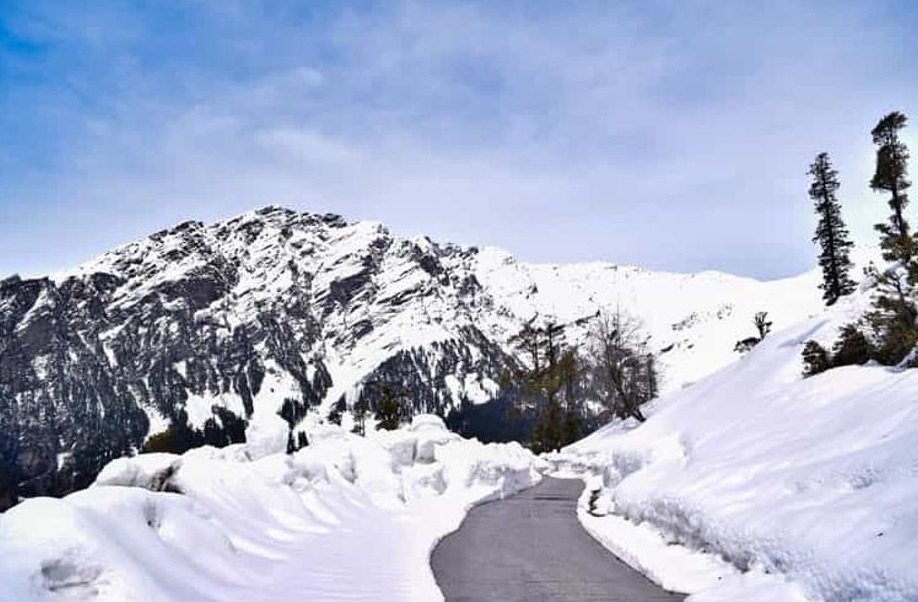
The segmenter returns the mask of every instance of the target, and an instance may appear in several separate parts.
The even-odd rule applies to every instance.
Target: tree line
[[[535,453],[556,450],[579,439],[598,421],[593,418],[598,413],[611,417],[645,420],[641,407],[657,395],[659,376],[656,357],[648,348],[648,338],[638,320],[621,310],[608,313],[599,313],[577,322],[577,326],[586,326],[586,335],[580,344],[571,343],[567,334],[570,325],[549,320],[542,323],[532,320],[510,339],[510,344],[519,352],[522,359],[507,369],[501,379],[502,390],[518,390],[521,398],[501,417],[505,420],[519,420],[525,412],[535,417],[525,441]],[[394,430],[411,416],[404,401],[405,393],[387,383],[372,384],[380,394],[374,413],[377,429]],[[350,406],[353,421],[352,432],[364,436],[369,410],[367,403],[361,400]],[[343,416],[348,407],[343,400],[331,408],[327,418],[330,423],[341,425]]]
[[[909,151],[901,138],[901,131],[907,126],[907,117],[899,111],[894,111],[881,118],[870,134],[876,147],[875,168],[869,184],[871,190],[885,195],[891,212],[887,220],[874,226],[878,234],[882,258],[889,263],[883,270],[872,264],[865,271],[867,285],[873,289],[872,309],[861,319],[842,328],[838,339],[828,351],[815,341],[808,341],[803,350],[804,376],[812,376],[833,367],[875,361],[884,365],[918,368],[918,263],[915,240],[905,213],[909,201],[907,191],[911,184],[908,178]],[[820,247],[819,264],[822,270],[821,288],[827,305],[832,305],[857,287],[850,275],[852,265],[849,254],[853,245],[841,214],[841,207],[836,194],[840,186],[838,177],[827,152],[817,154],[807,173],[813,177],[809,193],[819,220],[813,240]]]
[[[594,401],[609,416],[622,419],[633,418],[642,422],[646,419],[640,407],[657,395],[659,376],[656,357],[648,348],[649,337],[644,333],[639,321],[618,308],[612,313],[599,313],[587,320],[588,328],[584,343],[578,346],[567,341],[566,326],[553,321],[538,325],[529,322],[511,341],[526,360],[509,375],[509,380],[523,390],[529,411],[536,411],[537,418],[529,437],[529,447],[537,453],[559,449],[583,437],[585,421],[592,411],[586,404]]]

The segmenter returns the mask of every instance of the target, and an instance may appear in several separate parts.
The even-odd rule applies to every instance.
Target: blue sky
[[[256,2],[225,0],[174,2],[40,2],[5,0],[0,5],[0,273],[40,274],[72,265],[184,219],[214,220],[268,204],[383,221],[400,235],[427,234],[436,240],[504,247],[525,260],[552,262],[600,260],[678,271],[715,269],[764,278],[800,273],[816,264],[806,167],[818,151],[827,150],[841,173],[843,210],[857,243],[873,242],[872,224],[886,216],[885,200],[867,189],[873,158],[869,131],[882,114],[898,108],[914,119],[906,139],[915,153],[918,127],[918,6],[914,0],[859,2],[639,2]]]

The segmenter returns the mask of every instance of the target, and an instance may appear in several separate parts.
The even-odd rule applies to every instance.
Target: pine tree
[[[804,346],[803,355],[804,368],[803,373],[804,377],[814,376],[831,368],[830,358],[828,352],[820,344],[810,339]]]
[[[583,370],[581,366],[581,362],[575,349],[569,347],[562,354],[558,364],[559,375],[562,385],[562,390],[565,402],[561,447],[566,446],[580,439],[582,428],[579,388]]]
[[[564,326],[553,322],[549,322],[542,326],[526,325],[523,330],[511,339],[512,343],[528,357],[530,365],[517,371],[511,378],[540,405],[538,417],[530,435],[531,448],[538,453],[558,449],[565,444],[565,412],[561,404],[562,398],[567,397],[569,402],[568,409],[572,407],[577,377],[576,358],[572,349],[564,350]]]
[[[874,359],[886,365],[898,365],[915,366],[918,362],[918,260],[915,243],[904,215],[908,202],[906,191],[911,184],[907,179],[908,150],[899,138],[899,131],[905,127],[908,118],[900,112],[892,112],[884,117],[871,132],[877,148],[876,171],[870,183],[873,190],[890,192],[889,206],[893,211],[888,223],[878,224],[874,227],[882,234],[880,243],[884,260],[897,262],[883,271],[871,265],[866,274],[872,279],[877,292],[873,309],[865,318],[875,340]]]
[[[375,417],[378,422],[376,427],[377,429],[392,430],[398,429],[401,423],[402,411],[402,404],[399,398],[400,394],[390,385],[384,383],[380,388],[380,396],[375,413]]]
[[[536,453],[540,453],[558,450],[562,447],[564,436],[563,413],[559,402],[555,399],[551,399],[540,409],[538,419],[532,430],[531,437],[531,448]]]
[[[352,429],[353,433],[363,436],[365,435],[365,426],[367,410],[367,406],[366,401],[362,399],[355,402],[352,408],[352,412],[354,420],[354,425]]]
[[[823,297],[827,305],[833,305],[840,297],[854,292],[855,284],[848,274],[852,265],[848,253],[854,244],[848,239],[849,234],[841,215],[840,206],[835,194],[839,186],[837,171],[833,168],[827,153],[821,152],[810,166],[808,173],[814,177],[808,194],[815,204],[815,210],[819,218],[813,242],[819,243],[821,250],[818,260],[823,272],[823,281],[820,287],[824,292]]]
[[[568,445],[575,442],[581,438],[583,431],[583,420],[577,412],[569,409],[566,413],[564,420],[563,439],[563,445]]]
[[[877,146],[876,170],[869,184],[874,191],[885,191],[890,193],[889,205],[893,212],[888,223],[875,224],[875,229],[882,234],[880,245],[883,250],[883,258],[888,261],[901,261],[906,264],[912,257],[914,250],[914,242],[910,234],[909,226],[903,214],[908,202],[906,191],[911,184],[907,179],[907,162],[909,158],[908,148],[899,140],[899,131],[905,127],[908,118],[903,114],[895,111],[883,117],[871,132],[873,141]]]
[[[918,343],[918,291],[916,291],[916,279],[902,270],[894,268],[881,272],[872,265],[867,272],[868,276],[874,280],[874,286],[878,293],[874,299],[873,308],[864,318],[872,333],[877,344],[873,356],[883,365],[897,365],[911,356]],[[918,271],[918,259],[913,258],[909,263],[910,272]]]
[[[328,421],[332,424],[340,426],[342,422],[343,414],[346,409],[346,405],[343,399],[333,405],[327,416]]]
[[[869,341],[857,326],[853,324],[848,324],[842,327],[839,339],[833,344],[831,364],[833,367],[863,364],[870,360],[873,353],[872,347]]]
[[[150,435],[144,443],[141,451],[144,453],[182,453],[176,434],[176,430],[171,424],[166,430]]]

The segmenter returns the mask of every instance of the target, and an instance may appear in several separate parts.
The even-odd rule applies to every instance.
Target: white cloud
[[[59,105],[61,160],[40,179],[12,179],[9,189],[46,216],[12,238],[8,271],[57,267],[184,218],[212,219],[271,202],[388,222],[396,231],[473,244],[499,244],[527,259],[562,261],[600,259],[679,270],[717,268],[763,276],[800,272],[814,262],[805,168],[818,150],[829,150],[841,172],[845,210],[857,238],[871,240],[870,225],[885,216],[884,204],[866,189],[872,155],[868,130],[887,109],[899,108],[918,117],[918,85],[901,67],[903,44],[888,27],[867,26],[858,6],[801,7],[793,3],[759,5],[549,5],[399,3],[364,10],[328,9],[305,16],[244,3],[193,4],[210,9],[188,21],[198,37],[190,44],[179,29],[171,34],[190,47],[175,55],[153,15],[82,16],[66,31],[67,45],[111,52],[119,81],[110,81],[104,65],[80,63],[73,77],[90,100],[81,104],[58,90]],[[126,32],[107,43],[97,24],[123,22]],[[71,14],[42,15],[47,30]],[[61,242],[36,250],[36,236]],[[58,57],[57,69],[71,65],[66,57]],[[0,220],[23,219],[10,212]],[[85,224],[83,235],[70,226]]]

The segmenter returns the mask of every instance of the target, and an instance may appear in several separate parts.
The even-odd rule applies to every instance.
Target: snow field
[[[434,600],[442,598],[429,567],[429,553],[438,540],[458,527],[468,508],[481,500],[507,495],[538,482],[533,456],[517,444],[484,445],[448,432],[438,417],[418,416],[409,428],[359,437],[327,425],[310,432],[311,445],[290,456],[283,453],[283,442],[263,424],[249,434],[253,442],[221,449],[199,448],[182,455],[152,454],[115,460],[102,471],[93,487],[60,500],[45,498],[30,499],[0,516],[0,601],[32,602],[67,599],[107,601],[197,601],[337,599],[344,600]]]
[[[854,295],[817,317],[772,334],[744,358],[691,387],[658,399],[646,424],[609,425],[550,459],[555,468],[587,476],[600,493],[582,499],[580,516],[583,526],[613,551],[665,587],[691,593],[691,602],[728,600],[905,602],[918,600],[918,398],[918,370],[897,371],[879,366],[840,367],[805,380],[800,377],[802,345],[811,338],[829,346],[840,326],[861,314],[869,301],[865,295]]]

